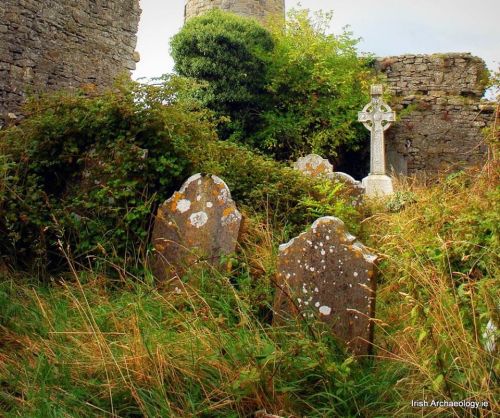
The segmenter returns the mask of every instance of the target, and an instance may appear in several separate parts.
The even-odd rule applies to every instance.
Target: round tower
[[[198,16],[211,9],[216,8],[250,18],[253,18],[263,22],[269,17],[275,15],[284,16],[285,12],[285,0],[186,0],[185,9],[185,20]]]

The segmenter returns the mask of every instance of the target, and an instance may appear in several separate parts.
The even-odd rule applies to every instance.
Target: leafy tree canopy
[[[273,105],[263,113],[264,127],[257,135],[257,143],[271,150],[279,156],[287,158],[310,152],[316,152],[325,156],[335,156],[337,148],[341,145],[353,146],[362,139],[366,138],[366,134],[357,122],[357,113],[369,99],[368,92],[372,76],[367,64],[367,60],[359,57],[356,47],[358,40],[352,37],[352,33],[344,29],[340,35],[329,34],[327,29],[331,26],[332,14],[319,12],[311,17],[307,11],[291,11],[284,27],[276,25],[272,30],[275,47],[268,74],[267,92],[272,96]]]
[[[248,131],[256,116],[260,112],[267,97],[265,89],[266,81],[266,74],[274,45],[271,33],[261,26],[255,21],[217,10],[213,10],[202,16],[189,20],[178,34],[173,37],[171,44],[172,55],[175,61],[175,69],[181,75],[207,82],[206,86],[199,92],[203,103],[220,115],[231,116],[231,122],[221,133],[224,138],[237,131]]]
[[[339,146],[353,147],[367,135],[357,123],[357,113],[368,100],[368,86],[372,77],[366,59],[359,57],[356,47],[358,41],[346,29],[339,36],[328,33],[332,17],[332,13],[318,13],[312,16],[306,11],[292,11],[283,27],[283,21],[275,22],[268,31],[254,21],[216,10],[189,21],[172,41],[172,53],[176,63],[176,70],[182,75],[205,81],[208,85],[199,92],[208,106],[219,114],[229,116],[232,121],[218,132],[222,139],[231,138],[254,146],[281,159],[294,158],[298,155],[313,152],[332,157]]]

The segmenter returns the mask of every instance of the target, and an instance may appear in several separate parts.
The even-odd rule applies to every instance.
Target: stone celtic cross
[[[390,127],[391,123],[395,121],[395,114],[389,106],[383,102],[381,98],[383,90],[382,85],[371,85],[371,93],[372,99],[358,115],[358,120],[363,123],[366,128],[371,131],[370,173],[374,175],[386,175],[384,140],[384,131]]]
[[[387,104],[383,102],[381,97],[383,90],[382,85],[371,85],[371,92],[372,99],[358,115],[358,119],[371,133],[370,160],[370,172],[368,176],[364,178],[362,183],[365,188],[365,193],[369,196],[382,196],[392,194],[393,190],[392,180],[386,173],[384,133],[390,126],[396,119],[395,114]]]

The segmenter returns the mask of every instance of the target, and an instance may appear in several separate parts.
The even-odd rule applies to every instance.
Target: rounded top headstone
[[[303,157],[301,157],[293,164],[293,168],[300,171],[305,174],[314,177],[322,176],[329,177],[333,172],[333,165],[326,159],[316,154],[310,154]]]
[[[320,218],[314,222],[308,230],[279,247],[277,282],[278,286],[274,303],[275,322],[279,322],[290,316],[301,315],[305,318],[317,318],[330,326],[333,334],[346,343],[356,355],[365,355],[369,353],[373,330],[373,325],[371,320],[374,316],[375,300],[375,263],[377,256],[372,253],[347,230],[344,223],[338,218],[330,216]]]
[[[175,276],[180,277],[186,269],[192,267],[202,261],[219,267],[221,257],[235,251],[236,244],[242,217],[231,197],[231,193],[225,182],[215,175],[195,174],[188,179],[178,191],[162,204],[158,210],[152,236],[152,241],[155,249],[156,255],[153,265],[153,272],[158,279],[168,279]]]

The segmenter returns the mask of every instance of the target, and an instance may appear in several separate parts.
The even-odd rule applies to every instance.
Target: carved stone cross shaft
[[[362,111],[358,113],[358,121],[362,122],[367,129],[371,131],[370,169],[370,175],[386,175],[384,139],[384,131],[389,128],[392,122],[396,120],[395,114],[389,106],[383,102],[381,98],[383,91],[382,85],[371,85],[371,94],[372,98],[371,102],[366,105]]]

